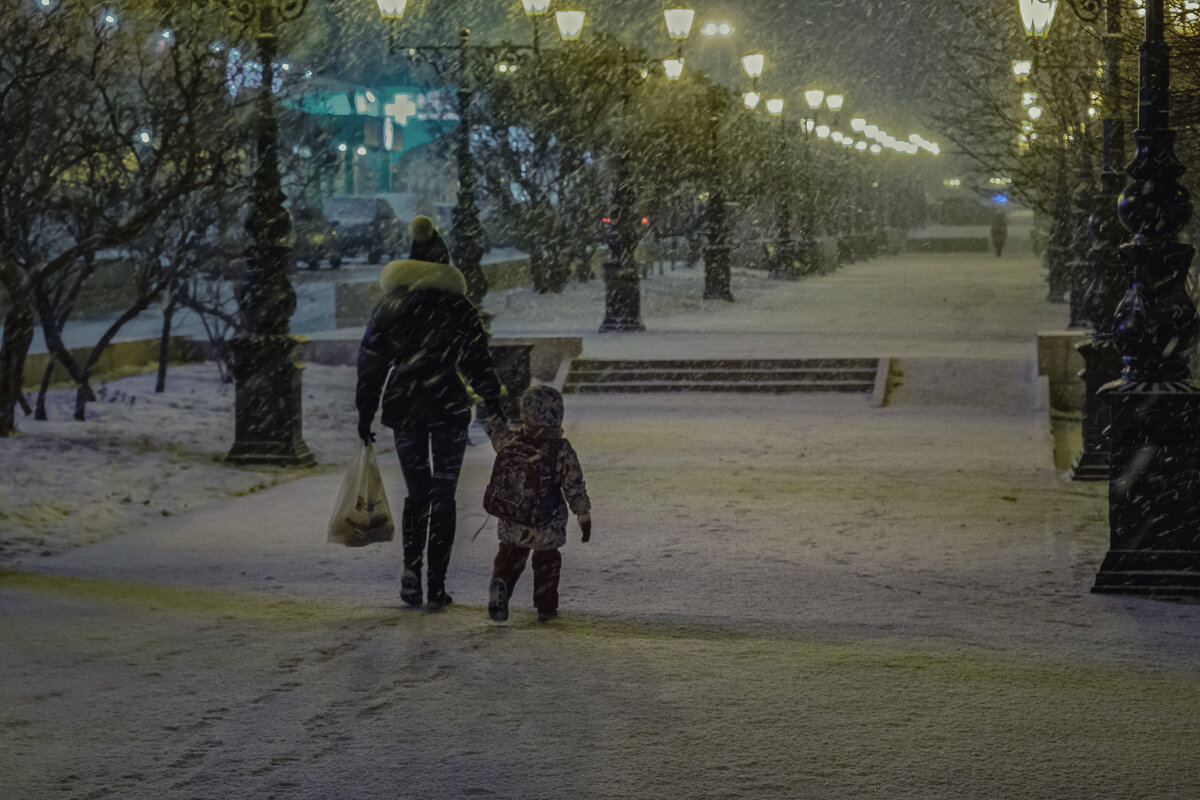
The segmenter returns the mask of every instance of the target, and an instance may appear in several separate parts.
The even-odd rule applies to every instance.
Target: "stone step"
[[[825,392],[848,393],[871,393],[874,383],[858,381],[791,382],[709,382],[695,383],[685,382],[677,383],[644,381],[623,383],[584,383],[564,385],[563,393],[639,393],[668,392],[719,392],[742,393],[812,393]]]
[[[813,382],[854,380],[872,382],[875,375],[875,369],[815,370],[726,370],[706,369],[665,371],[656,369],[625,370],[587,369],[571,370],[566,383],[624,383],[644,381],[668,382]]]
[[[711,359],[689,360],[574,359],[564,383],[564,393],[622,393],[680,392],[789,393],[806,392],[873,393],[879,364],[877,359]]]
[[[601,367],[609,369],[634,369],[638,370],[653,369],[760,369],[767,370],[790,369],[868,369],[874,371],[877,367],[877,359],[867,358],[762,359],[697,359],[693,360],[665,359],[638,360],[634,359],[599,359],[577,358],[572,363],[572,368],[591,369]]]

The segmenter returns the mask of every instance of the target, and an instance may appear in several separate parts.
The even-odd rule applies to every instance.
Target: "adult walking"
[[[466,282],[443,248],[429,260],[411,259],[390,262],[382,269],[380,283],[385,296],[373,312],[359,350],[356,395],[359,437],[366,443],[373,441],[372,423],[382,395],[381,423],[391,429],[407,489],[401,520],[404,567],[400,592],[403,602],[416,607],[422,604],[422,564],[426,569],[426,609],[438,610],[453,602],[444,585],[456,529],[456,491],[474,407],[461,374],[484,402],[489,415],[505,416],[500,401],[501,389],[478,312],[466,297]]]

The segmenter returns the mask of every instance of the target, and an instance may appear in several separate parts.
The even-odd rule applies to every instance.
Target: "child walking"
[[[565,544],[569,508],[577,516],[584,542],[589,542],[591,533],[590,503],[577,454],[562,434],[564,407],[562,395],[551,386],[535,386],[525,390],[520,401],[521,428],[511,432],[505,421],[497,416],[488,418],[486,431],[498,455],[507,446],[516,446],[538,458],[546,458],[548,479],[533,490],[526,488],[525,492],[536,492],[543,496],[526,498],[530,505],[544,507],[543,524],[529,525],[499,516],[498,523],[499,548],[495,560],[489,591],[489,617],[498,622],[508,618],[508,603],[516,583],[532,553],[534,580],[534,602],[540,622],[557,618],[561,555],[558,550]],[[525,478],[513,475],[508,485],[520,485]]]

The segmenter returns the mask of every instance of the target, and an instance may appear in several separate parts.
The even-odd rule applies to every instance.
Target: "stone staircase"
[[[868,358],[840,359],[730,359],[708,360],[606,360],[578,358],[573,360],[563,386],[563,393],[731,392],[736,393],[775,393],[830,392],[872,394],[879,392],[880,374],[886,379],[888,361]]]

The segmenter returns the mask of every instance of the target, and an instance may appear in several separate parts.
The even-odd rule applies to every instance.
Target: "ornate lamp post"
[[[533,45],[475,45],[470,42],[470,29],[460,30],[458,45],[409,45],[398,48],[395,37],[395,24],[403,15],[407,0],[377,0],[381,15],[390,22],[389,50],[394,54],[401,49],[415,65],[429,65],[442,79],[456,81],[459,125],[456,131],[455,148],[457,171],[457,191],[451,231],[450,249],[455,266],[463,273],[468,289],[467,296],[476,306],[480,305],[489,285],[481,265],[483,253],[483,229],[477,203],[475,166],[471,149],[471,115],[474,96],[474,77],[478,68],[499,63],[518,63],[539,53],[538,19],[547,12],[550,0],[522,0],[525,11],[533,22]],[[560,28],[565,14],[573,21],[572,12],[559,12]]]
[[[1062,189],[1067,179],[1066,155],[1061,142],[1057,144],[1055,185],[1058,194],[1053,211],[1053,218],[1049,241],[1047,246],[1048,290],[1047,300],[1055,303],[1066,302],[1069,289],[1069,267],[1071,230],[1068,219],[1070,215],[1069,200]],[[1037,65],[1039,40],[1046,35],[1053,22],[1059,0],[1018,0],[1021,19],[1026,35],[1033,39],[1034,53],[1033,66]],[[1023,104],[1033,122],[1040,118],[1042,110],[1036,103],[1037,92],[1025,92]],[[1021,79],[1014,67],[1014,75]]]
[[[791,184],[783,187],[778,199],[777,218],[777,243],[772,273],[778,277],[793,280],[799,279],[801,272],[801,265],[797,259],[795,244],[792,238],[791,227],[792,219]],[[786,152],[785,148],[788,141],[787,128],[782,117],[785,105],[784,98],[770,98],[765,103],[767,113],[778,121],[779,145],[777,167],[782,173],[791,167],[783,163]]]
[[[307,0],[265,0],[255,3],[236,0],[219,0],[235,21],[256,26],[258,55],[263,77],[255,105],[255,135],[256,155],[251,212],[247,225],[253,241],[245,279],[238,300],[246,332],[238,335],[231,344],[234,355],[235,399],[235,441],[226,459],[235,464],[267,464],[281,466],[310,466],[316,462],[302,437],[301,368],[294,357],[298,339],[290,334],[289,320],[296,307],[296,295],[287,275],[289,248],[282,243],[290,228],[290,218],[283,204],[278,151],[278,114],[272,91],[275,74],[276,26],[299,18],[305,11]]]
[[[1164,40],[1163,0],[1146,2],[1145,39],[1140,48],[1139,112],[1134,159],[1126,170],[1132,180],[1119,197],[1119,219],[1134,238],[1120,250],[1130,284],[1116,311],[1112,335],[1123,362],[1121,377],[1100,389],[1100,396],[1110,404],[1112,416],[1109,489],[1110,544],[1092,591],[1157,596],[1200,596],[1200,391],[1191,384],[1189,360],[1200,331],[1200,318],[1184,284],[1195,248],[1179,242],[1177,236],[1192,214],[1191,198],[1178,180],[1184,169],[1174,154],[1174,131],[1169,128],[1169,49]]]
[[[615,177],[611,209],[606,219],[606,241],[609,251],[609,259],[603,266],[605,289],[605,315],[599,332],[620,332],[641,331],[645,329],[641,316],[639,267],[636,262],[636,250],[639,237],[635,212],[635,192],[629,169],[628,145],[622,132],[614,160]],[[620,94],[621,119],[625,118],[632,87],[644,82],[652,71],[661,66],[669,79],[677,79],[683,72],[683,59],[678,56],[660,63],[634,57],[622,47],[620,61],[617,65],[617,83]],[[687,9],[668,9],[664,13],[672,38],[681,39],[688,35],[695,13]],[[557,12],[561,36],[568,41],[577,39],[583,24],[583,12]]]
[[[531,22],[533,31],[532,48],[535,53],[539,52],[540,48],[539,33],[539,20],[548,13],[550,0],[522,0],[522,3],[524,12]]]
[[[1077,237],[1072,273],[1070,326],[1088,328],[1091,336],[1077,347],[1085,362],[1081,449],[1072,466],[1071,475],[1074,480],[1108,480],[1110,408],[1097,394],[1101,387],[1117,378],[1121,370],[1120,356],[1113,341],[1113,319],[1123,280],[1119,249],[1125,233],[1117,214],[1119,196],[1123,183],[1120,167],[1124,160],[1123,94],[1121,76],[1122,37],[1121,32],[1121,0],[1068,0],[1068,5],[1080,20],[1088,25],[1099,20],[1102,5],[1106,30],[1103,37],[1102,160],[1099,193],[1092,193],[1090,164],[1081,152],[1080,184],[1072,195],[1077,215],[1082,216],[1088,206],[1092,209],[1085,221],[1087,233]],[[1043,36],[1052,24],[1057,3],[1040,0],[1020,0],[1020,8],[1027,35]]]
[[[1117,213],[1123,178],[1121,171],[1125,158],[1121,66],[1122,44],[1120,0],[1104,0],[1105,32],[1103,39],[1104,75],[1102,99],[1102,164],[1098,197],[1088,223],[1092,241],[1088,256],[1090,266],[1084,301],[1084,316],[1092,336],[1077,347],[1085,362],[1082,431],[1082,448],[1072,467],[1071,474],[1075,480],[1107,480],[1109,476],[1109,444],[1110,408],[1097,394],[1102,386],[1118,377],[1121,369],[1120,356],[1113,341],[1113,320],[1123,281],[1120,246],[1125,234]],[[1087,8],[1094,9],[1094,1],[1079,13],[1088,22]]]
[[[710,94],[710,137],[708,163],[710,184],[706,209],[706,243],[704,249],[705,276],[703,295],[704,299],[720,299],[732,301],[729,233],[728,218],[719,167],[720,96],[714,85]],[[690,34],[695,11],[687,8],[672,8],[663,11],[668,34],[677,44],[677,59],[682,66],[681,44]],[[763,58],[760,54],[749,58],[757,58],[758,75],[762,74]]]
[[[628,167],[628,144],[622,131],[615,156],[615,176],[611,209],[606,220],[606,242],[609,249],[609,260],[602,265],[605,285],[605,314],[599,332],[618,332],[641,331],[646,329],[641,319],[640,276],[635,256],[638,239],[634,209],[634,189]],[[622,54],[619,81],[621,117],[625,118],[632,85],[645,80],[643,71]]]
[[[844,193],[835,198],[832,232],[837,242],[837,265],[852,260],[853,252],[848,235]],[[844,93],[826,93],[825,94],[825,107],[833,113],[833,125],[839,126],[840,112],[844,105],[845,99]],[[845,135],[839,130],[832,130],[825,135],[841,146]],[[833,157],[833,164],[839,173],[843,171],[844,159],[839,149]]]
[[[804,221],[801,236],[801,249],[802,269],[806,275],[822,270],[823,256],[819,253],[816,238],[816,212],[811,182],[814,178],[813,171],[812,136],[816,134],[820,109],[824,103],[825,91],[820,89],[809,89],[804,92],[805,102],[809,109],[809,117],[805,123],[804,154],[804,173],[809,184],[805,189],[802,200]],[[829,136],[829,130],[825,127],[825,136]]]

